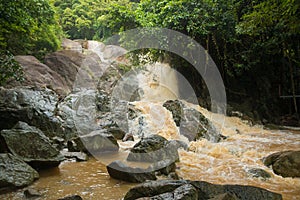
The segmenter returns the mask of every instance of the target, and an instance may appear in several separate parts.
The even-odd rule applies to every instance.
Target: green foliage
[[[93,24],[95,20],[95,10],[99,5],[96,4],[101,1],[84,0],[84,1],[74,0],[60,0],[52,2],[59,16],[60,20],[59,22],[65,32],[69,36],[73,39],[78,38],[85,38],[90,39],[94,36]]]
[[[137,27],[136,26],[135,21],[135,17],[133,13],[133,8],[135,4],[127,0],[116,1],[94,0],[57,0],[52,2],[55,7],[57,12],[60,17],[60,23],[63,29],[66,33],[71,39],[104,39],[122,31]]]
[[[106,8],[97,19],[95,26],[98,31],[96,38],[100,39],[102,38],[106,38],[119,33],[123,31],[129,30],[137,27],[138,25],[135,18],[135,4],[130,2],[129,0],[124,0],[120,1],[112,1],[106,5]]]
[[[8,51],[2,51],[4,50],[0,51],[0,86],[5,85],[6,82],[10,79],[14,79],[18,81],[22,81],[23,79],[23,72],[21,67],[18,62],[17,63],[14,59],[14,56]]]
[[[57,37],[61,35],[60,28],[56,22],[54,16],[54,12],[48,1],[42,0],[28,0],[24,1],[14,0],[0,0],[0,45],[1,49],[6,49],[10,51],[14,54],[30,54],[37,55],[38,57],[42,55],[46,52],[56,50],[59,46],[60,38]]]

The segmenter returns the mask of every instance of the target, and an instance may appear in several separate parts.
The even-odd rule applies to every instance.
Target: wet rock
[[[204,138],[208,140],[213,142],[217,142],[221,140],[221,136],[214,126],[203,114],[192,108],[184,107],[183,110],[184,113],[180,127],[180,133],[189,139],[189,141],[198,140],[196,139]]]
[[[128,131],[128,122],[127,118],[128,106],[128,102],[126,101],[118,101],[118,105],[113,106],[114,109],[108,112],[101,112],[101,113],[97,119],[99,128],[96,129],[105,129],[108,133],[112,134],[115,138],[120,140],[123,139]]]
[[[159,175],[168,175],[173,172],[175,172],[176,168],[176,166],[174,160],[170,159],[166,159],[152,164],[149,166],[149,170],[150,168],[151,170],[157,172],[154,174]]]
[[[180,180],[180,178],[176,172],[172,172],[168,174],[168,178],[171,179],[176,180]]]
[[[115,86],[117,82],[121,79],[122,75],[118,68],[114,66],[110,66],[103,74],[100,78],[98,83],[97,88],[100,94],[103,94],[109,97],[110,97],[114,88],[114,87],[111,86]],[[99,103],[101,103],[100,101]]]
[[[115,161],[113,162],[107,166],[107,170],[109,174],[112,178],[129,182],[138,183],[144,182],[147,180],[156,180],[156,177],[154,171],[149,170],[140,168],[136,168],[130,167],[124,164],[120,161]]]
[[[150,135],[150,136],[143,138],[137,143],[134,146],[131,150],[127,158],[128,161],[147,162],[158,162],[156,161],[164,160],[167,156],[167,152],[165,152],[164,148],[167,144],[167,140],[163,137],[158,135]]]
[[[24,195],[26,199],[34,199],[38,198],[42,196],[41,193],[40,193],[37,191],[33,189],[27,189],[24,191]]]
[[[111,112],[111,116],[113,120],[117,125],[117,127],[126,132],[126,133],[129,132],[128,117],[127,118],[128,108],[128,101],[124,100],[114,100],[113,103],[112,107],[113,109]]]
[[[55,136],[56,137],[51,138],[51,139],[53,146],[55,146],[58,150],[62,150],[65,146],[65,140],[63,138]]]
[[[88,159],[88,155],[82,152],[69,152],[64,150],[60,152],[62,153],[61,154],[66,158],[75,158],[77,162],[78,161],[87,161]]]
[[[78,137],[74,138],[73,138],[68,141],[67,142],[67,148],[69,152],[79,152],[85,150],[85,149],[82,143]],[[77,141],[78,140],[80,141]]]
[[[265,179],[271,178],[271,175],[269,173],[262,169],[257,168],[254,168],[247,170],[247,173],[251,176],[256,178],[260,178]]]
[[[168,100],[170,101],[166,101],[163,105],[167,110],[171,111],[173,118],[173,119],[176,124],[176,126],[180,126],[180,124],[183,112],[182,105],[182,103],[178,100]]]
[[[178,160],[179,162],[179,158],[178,149],[181,148],[185,150],[189,149],[188,148],[188,146],[185,142],[177,140],[169,140],[166,145],[166,147],[165,145],[166,151],[168,155],[166,156],[170,157],[168,158],[177,162]]]
[[[189,200],[198,199],[198,193],[196,189],[197,188],[195,188],[190,184],[187,184],[183,185],[174,190],[174,199],[177,200]]]
[[[271,165],[274,172],[275,173],[284,177],[300,177],[300,151],[284,151],[282,152],[278,152],[270,155],[263,159],[263,161],[266,166],[270,166]]]
[[[133,200],[144,197],[151,197],[156,196],[160,194],[167,193],[169,193],[173,191],[179,187],[189,183],[186,181],[166,180],[159,180],[157,181],[151,181],[140,184],[130,189],[126,194],[124,198],[124,200]]]
[[[176,199],[175,193],[179,189],[183,192],[179,194],[184,194],[188,193],[185,199],[198,199],[194,198],[196,192],[199,199],[204,200],[213,199],[217,200],[234,199],[234,200],[241,199],[245,200],[250,199],[273,200],[281,200],[282,198],[281,194],[274,193],[264,189],[256,187],[251,186],[233,185],[221,185],[213,184],[202,181],[175,180],[158,180],[156,181],[149,181],[138,185],[129,190],[125,196],[123,200],[131,200],[140,198],[159,199],[163,196],[156,198],[160,195],[164,194],[163,197],[171,199]],[[169,195],[164,195],[167,193]]]
[[[190,107],[184,103],[178,100],[170,100],[166,102],[162,105],[167,109],[172,112],[173,118],[177,126],[180,126],[180,134],[181,134],[188,138],[189,141],[193,141],[202,138],[204,138],[208,140],[213,142],[217,142],[221,140],[222,136],[217,130],[213,124],[200,112],[195,109]]]
[[[207,199],[214,198],[220,194],[229,193],[235,196],[239,199],[247,200],[247,199],[276,200],[281,200],[282,198],[281,194],[276,193],[260,188],[252,186],[238,185],[224,185],[212,184],[207,182],[201,181],[192,181],[191,184],[200,192],[199,196],[206,197],[203,199]]]
[[[73,140],[76,144],[76,148],[81,151],[88,153],[95,154],[99,154],[107,152],[115,152],[119,150],[119,146],[116,139],[110,134],[105,131],[107,130],[96,130],[86,135],[80,136],[78,137]]]
[[[69,195],[71,196],[67,196],[63,198],[57,199],[60,200],[83,200],[82,197],[81,197],[78,195]]]
[[[149,162],[155,162],[167,160],[171,160],[172,162],[179,161],[178,148],[187,148],[186,144],[180,141],[174,140],[167,141],[166,139],[161,136],[157,135],[150,135],[150,136],[143,138],[137,143],[134,146],[131,150],[127,158],[128,161]]]
[[[102,112],[109,112],[111,108],[110,107],[110,96],[106,91],[100,90],[97,95],[96,98],[97,109]]]
[[[174,140],[168,141],[163,137],[158,135],[151,135],[148,137],[142,138],[139,142],[134,145],[129,154],[127,158],[127,161],[143,162],[147,162],[152,163],[148,168],[152,171],[157,175],[168,175],[172,172],[175,172],[176,166],[174,162],[179,161],[178,148],[185,146],[179,141]]]
[[[18,122],[13,129],[7,130],[2,130],[0,133],[8,149],[13,155],[18,157],[28,163],[33,167],[37,169],[47,168],[51,167],[55,167],[59,165],[64,159],[57,149],[53,147],[49,139],[44,134],[42,131],[23,122]]]
[[[122,129],[115,127],[116,128],[111,127],[113,128],[109,128],[107,129],[108,133],[109,133],[114,136],[117,140],[122,140],[125,136],[126,135],[125,131],[122,130]]]
[[[64,127],[66,133],[67,131],[68,133],[65,138],[68,140],[74,137],[78,135],[76,134],[82,135],[87,134],[96,129],[97,127],[96,121],[97,113],[96,99],[97,91],[89,89],[83,89],[73,93],[64,98],[64,100],[58,104],[57,109],[57,114],[60,118],[62,122],[62,126]]]
[[[128,119],[131,120],[132,120],[138,117],[141,113],[141,111],[136,108],[133,104],[129,103],[128,106]]]
[[[226,193],[218,195],[216,195],[215,197],[208,199],[211,200],[239,200],[234,194]]]
[[[0,188],[5,187],[10,187],[12,186],[17,187],[21,187],[29,185],[36,179],[39,178],[39,175],[37,171],[36,171],[30,166],[22,160],[19,158],[10,154],[0,154]]]
[[[172,192],[160,194],[149,198],[151,200],[196,200],[198,199],[198,195],[197,191],[193,186],[189,184],[185,184],[177,188]]]
[[[63,137],[67,134],[62,127],[61,122],[56,116],[56,106],[58,101],[58,97],[53,91],[46,88],[43,90],[33,90],[29,88],[18,87],[11,89],[0,88],[0,130],[5,129],[9,129],[13,127],[18,121],[23,121],[29,124],[41,129],[48,137],[52,137],[56,136]]]

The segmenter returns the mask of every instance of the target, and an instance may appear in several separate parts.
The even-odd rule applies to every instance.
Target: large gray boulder
[[[64,159],[64,158],[57,149],[53,147],[49,139],[44,135],[42,131],[23,122],[18,122],[13,129],[7,130],[2,130],[0,134],[4,141],[0,143],[5,143],[6,149],[14,155],[14,156],[18,157],[29,164],[36,169],[40,169],[54,167],[58,166]]]
[[[188,138],[189,141],[192,141],[204,138],[208,140],[213,142],[217,142],[224,138],[210,121],[200,112],[195,109],[190,107],[181,101],[177,100],[169,100],[164,103],[163,106],[171,112],[176,125],[180,127],[180,134],[181,134]]]
[[[5,153],[0,153],[0,188],[5,187],[23,187],[31,184],[34,180],[39,178],[39,175],[37,171],[36,171],[29,165],[19,158],[10,154]]]
[[[282,152],[278,152],[270,155],[263,159],[263,161],[266,166],[272,166],[273,172],[284,177],[300,177],[300,151],[284,151]]]
[[[96,97],[97,93],[95,90],[87,89],[83,89],[72,93],[65,97],[64,100],[57,105],[57,114],[61,120],[62,126],[68,134],[64,136],[68,140],[78,135],[84,135],[89,133],[97,128],[96,120],[97,116],[97,112]]]
[[[23,121],[29,124],[39,128],[49,137],[58,136],[64,138],[65,136],[65,131],[61,124],[60,119],[56,116],[58,97],[52,90],[46,88],[42,90],[33,90],[32,88],[24,87],[19,87],[8,89],[0,87],[0,130],[5,129],[9,129],[13,127],[18,121]]]
[[[150,199],[164,199],[160,197],[165,197],[165,199],[176,199],[181,196],[183,197],[179,199],[199,199],[203,200],[216,199],[223,199],[227,196],[229,199],[240,200],[248,200],[252,199],[261,200],[281,200],[282,198],[281,194],[276,193],[260,188],[251,186],[235,185],[222,185],[212,184],[207,182],[201,181],[175,180],[158,180],[156,181],[149,181],[138,185],[130,189],[125,196],[123,200],[133,200],[141,198]],[[197,195],[194,194],[196,190]],[[179,195],[179,190],[180,192],[181,195]],[[178,194],[176,197],[175,194]]]

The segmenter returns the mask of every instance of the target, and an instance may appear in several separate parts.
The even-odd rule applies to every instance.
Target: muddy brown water
[[[266,130],[259,126],[252,126],[238,118],[232,117],[223,117],[209,112],[199,107],[195,107],[213,121],[218,128],[228,139],[215,144],[205,140],[196,141],[189,144],[190,151],[179,150],[180,161],[177,165],[177,172],[179,176],[185,179],[205,181],[218,184],[237,184],[257,186],[283,195],[283,199],[288,200],[300,200],[300,178],[284,178],[273,173],[271,169],[263,165],[262,158],[272,153],[287,150],[300,150],[300,131],[294,131]],[[119,156],[108,158],[101,160],[91,159],[86,162],[64,162],[58,168],[41,172],[39,180],[29,187],[39,191],[42,195],[41,199],[56,199],[73,194],[77,194],[83,197],[83,199],[121,199],[129,189],[135,185],[110,178],[103,163],[107,163],[125,156],[127,154],[123,152]],[[147,103],[139,103],[137,106],[145,113],[149,114],[149,122],[152,128],[152,132],[159,134],[169,139],[176,139],[180,138],[176,126],[164,109],[158,104],[152,105],[155,111],[151,113],[151,104]],[[246,171],[252,168],[260,168],[266,170],[272,177],[266,180],[251,177]],[[0,195],[0,199],[23,199],[23,189]],[[133,144],[128,144],[122,143],[121,147],[123,151]],[[159,120],[163,114],[166,118],[162,124]]]

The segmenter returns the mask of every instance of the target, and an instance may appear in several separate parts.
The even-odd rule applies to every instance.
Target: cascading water
[[[257,186],[282,194],[284,199],[300,199],[300,178],[284,178],[273,173],[271,169],[263,165],[262,158],[274,152],[288,150],[300,150],[300,132],[264,130],[262,126],[251,126],[237,117],[227,117],[217,114],[212,113],[196,105],[185,102],[185,104],[199,111],[208,118],[212,120],[212,122],[223,135],[228,138],[217,143],[211,142],[205,139],[190,142],[180,134],[170,111],[163,107],[163,103],[167,100],[180,98],[178,83],[178,74],[168,66],[159,64],[152,68],[146,67],[148,69],[137,75],[140,89],[140,100],[130,103],[135,109],[139,110],[140,114],[144,121],[143,130],[144,134],[157,134],[169,139],[177,139],[185,141],[189,146],[189,150],[179,149],[180,162],[177,165],[177,174],[184,179],[199,180],[220,184],[239,184]],[[29,187],[37,190],[50,199],[55,199],[72,194],[78,194],[85,199],[121,199],[128,190],[133,184],[126,183],[122,181],[111,179],[107,173],[103,161],[99,161],[91,158],[88,162],[74,163],[70,162],[66,162],[60,165],[58,170],[46,171],[41,173],[41,178]],[[125,157],[127,149],[132,146],[135,142],[123,142],[119,141],[121,149],[120,153],[115,157],[110,157],[107,162]],[[264,170],[272,176],[266,179],[252,177],[248,172],[252,168],[259,168]],[[0,199],[18,199],[22,198],[22,193],[16,192],[3,195],[0,195]],[[132,120],[129,124],[129,130],[138,137],[139,129],[137,125],[138,121]]]

